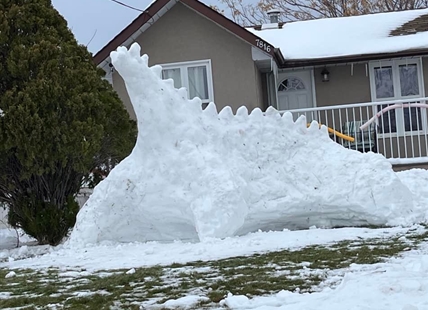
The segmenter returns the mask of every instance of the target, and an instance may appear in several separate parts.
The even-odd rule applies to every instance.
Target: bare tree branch
[[[260,0],[255,4],[244,4],[243,0],[220,0],[228,9],[233,20],[242,25],[246,26],[264,23],[268,21],[267,11],[274,8],[281,11],[281,21],[287,21],[304,20],[324,18],[361,15],[372,13],[415,9],[428,7],[428,0]]]

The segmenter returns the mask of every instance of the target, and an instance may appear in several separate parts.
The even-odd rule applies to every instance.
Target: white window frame
[[[369,63],[371,98],[373,102],[378,102],[396,100],[421,98],[425,97],[425,90],[424,85],[422,61],[421,57],[415,57],[417,58],[405,59],[400,59],[372,61]],[[399,73],[399,65],[411,65],[416,64],[417,68],[419,95],[411,96],[401,96],[401,89]],[[377,67],[392,67],[394,92],[394,97],[386,98],[376,98],[376,90],[374,70]],[[426,114],[421,111],[422,130],[406,131],[403,127],[403,121],[401,121],[404,117],[402,109],[396,109],[395,115],[396,119],[396,132],[384,133],[378,133],[378,136],[383,137],[409,136],[418,135],[425,132],[427,123]],[[373,106],[373,112],[375,115],[378,111],[377,106]]]
[[[207,77],[208,99],[204,99],[200,98],[203,104],[207,104],[210,102],[214,102],[214,92],[213,87],[212,68],[211,61],[209,58],[204,60],[191,61],[183,62],[169,63],[165,64],[161,64],[162,69],[180,69],[181,83],[182,87],[186,87],[188,94],[190,100],[194,98],[190,98],[189,89],[188,68],[191,67],[206,66]]]

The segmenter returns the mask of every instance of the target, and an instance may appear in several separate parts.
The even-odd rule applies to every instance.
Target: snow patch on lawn
[[[158,306],[168,309],[178,309],[176,308],[183,309],[187,309],[192,308],[202,301],[207,301],[210,299],[209,298],[202,296],[193,295],[190,295],[176,299],[167,300],[166,302]]]
[[[229,294],[221,303],[231,309],[260,310],[274,309],[279,310],[317,310],[321,309],[338,310],[348,309],[353,310],[365,309],[370,310],[380,309],[397,310],[417,310],[428,309],[428,280],[426,276],[428,272],[428,248],[425,244],[423,249],[407,253],[401,258],[393,258],[384,263],[367,266],[361,265],[355,265],[348,270],[338,286],[333,289],[326,287],[321,292],[305,293],[299,293],[287,291],[282,291],[271,296],[261,296],[250,299],[245,296]]]

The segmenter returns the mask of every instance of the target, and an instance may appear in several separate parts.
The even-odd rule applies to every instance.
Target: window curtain
[[[407,65],[399,65],[399,71],[401,94],[402,97],[409,96],[415,96],[419,95],[418,75],[417,66],[416,64],[409,64]],[[421,110],[420,108],[414,108],[408,107],[403,109],[404,117],[404,121],[405,131],[414,131],[422,129]]]
[[[388,66],[384,67],[378,67],[374,68],[375,85],[376,95],[376,99],[393,98],[394,96],[393,70],[392,66]],[[380,124],[379,122],[380,129],[382,133],[387,133],[396,132],[396,121],[395,110],[391,110],[381,115]],[[389,105],[378,106],[378,111],[388,106]]]
[[[208,89],[207,74],[207,70],[206,66],[199,66],[195,67],[188,67],[189,93],[190,98],[198,97],[203,100],[209,99]]]
[[[180,68],[176,68],[174,69],[164,69],[162,72],[162,78],[165,79],[173,79],[175,88],[179,88],[182,87],[181,74]]]
[[[400,65],[399,68],[400,81],[401,91],[401,96],[414,96],[419,95],[418,74],[417,69],[417,65],[415,64],[411,64],[407,65]]]
[[[383,68],[378,67],[374,69],[375,77],[376,97],[377,99],[392,98],[394,97],[393,73],[393,72],[392,68],[393,67],[390,66],[386,67],[381,67]]]

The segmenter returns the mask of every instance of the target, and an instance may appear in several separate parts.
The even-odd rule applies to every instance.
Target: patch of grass
[[[126,269],[116,270],[105,270],[89,275],[74,277],[63,275],[56,269],[49,269],[44,271],[24,270],[16,270],[17,276],[8,279],[4,278],[10,270],[0,268],[0,291],[11,296],[0,300],[0,309],[24,307],[31,305],[28,309],[45,307],[49,304],[57,304],[59,308],[72,309],[138,309],[141,303],[151,301],[160,304],[170,299],[175,299],[191,294],[206,296],[210,300],[199,303],[194,309],[208,309],[217,305],[229,293],[245,295],[249,297],[275,293],[281,290],[298,291],[302,292],[315,290],[327,277],[330,271],[349,267],[352,264],[372,264],[380,262],[417,246],[422,242],[428,241],[428,230],[422,231],[411,231],[404,235],[385,238],[347,240],[324,246],[317,245],[309,246],[296,250],[284,250],[230,258],[207,262],[199,261],[183,264],[173,264],[163,267],[137,268],[134,274],[126,274]]]

